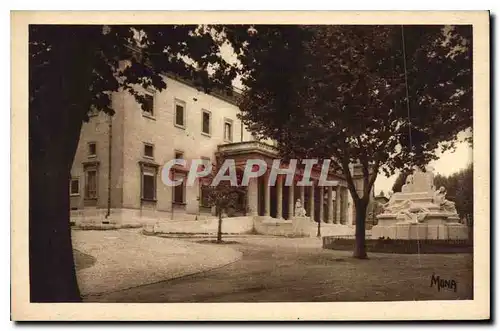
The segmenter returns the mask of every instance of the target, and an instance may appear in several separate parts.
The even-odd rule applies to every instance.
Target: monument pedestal
[[[446,189],[442,187],[435,191],[433,180],[434,176],[431,167],[424,173],[417,168],[413,174],[408,176],[401,192],[395,193],[384,207],[384,213],[377,216],[378,224],[372,228],[372,238],[377,239],[382,237],[387,238],[405,240],[468,240],[469,230],[467,226],[459,223],[459,218],[454,203],[445,199]]]
[[[377,239],[382,237],[386,238],[404,240],[467,240],[468,238],[469,230],[467,226],[459,223],[443,223],[439,224],[417,223],[395,223],[392,225],[377,225],[372,228],[372,239]]]
[[[312,224],[312,223],[309,217],[293,217],[292,220],[292,230],[294,234],[294,235],[301,236],[309,236],[311,231],[310,231]]]

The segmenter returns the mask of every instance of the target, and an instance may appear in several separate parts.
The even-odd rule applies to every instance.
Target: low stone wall
[[[128,209],[111,209],[109,217],[106,217],[107,213],[107,209],[101,208],[87,208],[83,209],[70,211],[70,224],[83,229],[96,229],[101,228],[106,229],[111,228],[116,229],[116,228],[139,227],[146,222],[149,221],[149,218],[142,217],[140,211]]]
[[[322,223],[320,228],[322,237],[327,236],[353,236],[355,233],[355,228],[356,227],[342,224],[336,224]],[[317,228],[317,223],[314,223],[314,224]],[[317,229],[313,232],[316,233]]]
[[[293,236],[294,234],[292,221],[288,220],[281,220],[269,217],[263,216],[254,216],[254,226],[253,228],[256,234],[278,236]]]
[[[159,221],[153,224],[146,224],[144,227],[148,233],[179,234],[208,234],[212,235],[217,233],[218,227],[218,219],[214,217],[209,219],[193,221],[173,221],[169,220],[163,221]],[[239,234],[250,233],[253,228],[253,217],[249,216],[243,216],[239,217],[224,217],[222,221],[222,233],[227,234]]]
[[[368,252],[392,253],[403,254],[418,254],[461,253],[473,253],[473,245],[471,241],[467,240],[402,240],[380,239],[366,239],[366,248]],[[328,249],[346,251],[353,251],[355,243],[355,238],[350,239],[333,237],[323,237],[323,248]]]
[[[280,220],[266,216],[255,216],[254,221],[254,229],[257,234],[290,237],[314,237],[317,235],[318,223],[311,221],[309,217],[296,217],[291,220]],[[322,236],[329,235],[343,236],[354,235],[354,227],[338,224],[321,223],[320,228]]]
[[[166,211],[159,211],[143,209],[131,209],[121,208],[111,209],[109,217],[106,218],[107,209],[103,208],[83,208],[85,209],[73,210],[70,211],[70,223],[75,226],[82,228],[121,228],[138,227],[152,225],[158,222],[169,221],[173,222],[176,221],[182,222],[207,220],[214,218],[210,213],[194,214],[188,214],[184,211],[174,210],[174,213]]]
[[[449,239],[454,240],[464,240],[468,239],[469,233],[468,227],[459,223],[450,223],[438,222],[434,223],[428,222],[430,223],[397,223],[388,225],[382,224],[372,227],[372,233],[373,239],[384,238],[410,240],[447,240]]]

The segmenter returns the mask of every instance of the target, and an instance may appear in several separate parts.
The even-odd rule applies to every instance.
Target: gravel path
[[[241,258],[242,254],[238,251],[226,245],[205,245],[181,240],[161,238],[142,235],[138,229],[124,229],[120,230],[100,231],[73,231],[72,236],[74,248],[83,253],[95,257],[96,261],[92,266],[77,271],[77,277],[80,289],[83,296],[112,292],[158,282],[188,275],[226,265]]]
[[[472,254],[436,254],[422,255],[369,253],[369,260],[352,259],[352,252],[327,250],[321,249],[321,241],[316,238],[288,238],[247,236],[249,237],[229,239],[239,242],[228,245],[243,252],[243,259],[224,267],[190,276],[103,295],[87,296],[87,302],[227,302],[269,302],[384,301],[419,300],[457,300],[472,299]],[[457,284],[456,292],[447,288],[439,290],[436,286],[430,286],[433,274],[444,279],[455,280]]]

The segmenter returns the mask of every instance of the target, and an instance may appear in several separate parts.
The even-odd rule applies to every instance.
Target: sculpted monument
[[[416,167],[413,172],[406,179],[401,192],[395,192],[384,206],[384,212],[377,216],[378,224],[372,228],[372,238],[376,239],[381,237],[395,239],[467,239],[468,235],[467,226],[461,224],[455,207],[455,203],[446,199],[446,190],[443,186],[436,190],[434,183],[433,167],[427,167],[425,172]]]

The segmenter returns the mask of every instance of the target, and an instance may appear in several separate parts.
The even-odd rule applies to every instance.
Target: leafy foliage
[[[471,222],[473,217],[473,168],[471,163],[468,167],[460,171],[449,176],[435,175],[435,184],[436,188],[443,186],[447,189],[447,199],[455,202],[456,209],[461,218],[465,219],[469,222]]]
[[[69,25],[31,25],[30,30],[30,109],[48,106],[55,101],[47,96],[63,96],[63,101],[73,116],[87,120],[87,112],[93,108],[113,114],[111,106],[111,93],[123,89],[129,91],[140,102],[145,101],[142,89],[151,88],[162,90],[166,85],[162,75],[169,73],[192,80],[199,86],[207,91],[217,87],[230,90],[231,82],[236,77],[236,69],[222,58],[219,50],[220,42],[213,38],[210,29],[196,25],[112,25],[108,26],[96,25],[75,26]],[[60,94],[62,88],[66,93]]]
[[[356,208],[358,245],[364,246],[364,220],[372,186],[379,172],[391,175],[397,170],[411,169],[413,165],[422,166],[436,158],[436,150],[441,142],[443,149],[453,148],[457,133],[472,126],[472,30],[470,26],[297,26],[241,26],[222,29],[238,54],[244,83],[248,88],[244,94],[240,106],[244,123],[259,136],[276,140],[282,155],[289,157],[332,159],[332,166],[344,173]],[[361,163],[363,172],[363,193],[359,196],[349,169],[352,163]],[[366,255],[361,247],[360,256]]]
[[[112,93],[121,90],[129,91],[144,108],[145,100],[144,91],[148,88],[162,90],[167,87],[164,78],[167,73],[194,81],[195,85],[207,92],[213,89],[231,90],[231,82],[236,74],[236,69],[222,58],[219,47],[222,41],[213,37],[212,30],[204,26],[192,25],[133,26],[127,25],[29,25],[29,115],[30,207],[29,225],[30,239],[30,299],[35,302],[56,302],[81,301],[72,257],[68,189],[71,168],[78,144],[82,123],[89,119],[89,112],[97,110],[113,115]]]

